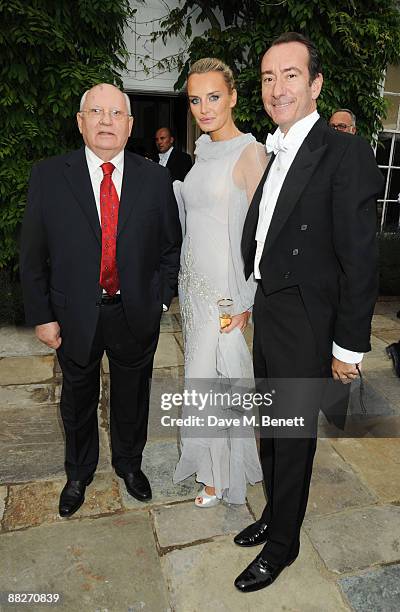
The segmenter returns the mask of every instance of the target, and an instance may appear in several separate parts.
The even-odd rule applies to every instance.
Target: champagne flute
[[[219,312],[220,328],[221,330],[230,325],[232,321],[233,300],[229,298],[222,298],[217,303]]]

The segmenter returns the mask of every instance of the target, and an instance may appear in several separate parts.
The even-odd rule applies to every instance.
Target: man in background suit
[[[329,126],[333,129],[352,134],[356,134],[357,129],[356,126],[356,116],[350,109],[342,108],[336,110],[331,116],[329,120]]]
[[[279,416],[280,409],[293,410],[311,422],[312,435],[285,437],[279,431],[270,437],[261,429],[261,458],[268,501],[260,519],[237,535],[234,542],[241,546],[265,545],[260,553],[235,581],[235,586],[243,592],[254,591],[271,585],[282,570],[297,558],[300,546],[300,531],[306,508],[316,444],[316,424],[326,389],[323,379],[331,376],[347,384],[356,378],[363,353],[370,350],[370,326],[378,287],[376,235],[376,198],[382,186],[382,175],[378,170],[370,144],[359,137],[333,130],[318,115],[316,104],[323,82],[321,63],[315,46],[304,36],[291,32],[277,38],[263,57],[261,67],[262,93],[265,110],[279,127],[267,140],[267,150],[273,155],[250,206],[243,232],[242,249],[247,279],[253,271],[258,283],[254,307],[254,371],[260,385],[266,384],[267,377],[281,381],[279,389],[283,397],[288,396],[291,401],[281,403],[273,416]],[[334,422],[343,426],[347,407],[347,401],[340,408]],[[297,393],[290,393],[292,383]]]
[[[155,135],[155,142],[159,153],[158,155],[158,159],[154,159],[161,165],[167,167],[170,172],[173,181],[176,180],[184,181],[186,175],[192,167],[192,158],[186,153],[178,151],[173,147],[174,137],[170,128],[166,127],[163,127],[158,129]]]
[[[61,494],[59,510],[61,516],[69,517],[83,504],[86,486],[92,481],[97,464],[99,449],[97,414],[100,385],[100,363],[105,350],[110,364],[110,428],[113,465],[118,476],[124,479],[128,492],[142,502],[151,499],[151,486],[141,469],[142,453],[146,442],[149,401],[149,384],[163,305],[168,306],[174,294],[178,272],[181,235],[177,209],[168,172],[137,155],[124,151],[133,123],[128,96],[112,85],[100,84],[83,94],[77,120],[86,147],[42,161],[33,167],[29,187],[28,201],[22,228],[20,267],[27,323],[35,326],[37,338],[55,350],[64,376],[60,406],[66,441],[65,465],[67,482]]]

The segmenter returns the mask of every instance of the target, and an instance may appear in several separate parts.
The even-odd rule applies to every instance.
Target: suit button
[[[284,278],[287,279],[289,278],[291,274],[290,272],[286,272],[284,275]]]
[[[307,224],[303,224],[300,229],[302,230],[300,231],[304,231],[307,230],[308,226]]]
[[[293,256],[298,255],[299,251],[298,249],[294,249],[292,252],[292,254]]]

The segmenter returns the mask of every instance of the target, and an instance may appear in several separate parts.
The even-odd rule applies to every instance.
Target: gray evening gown
[[[265,148],[250,134],[244,134],[227,141],[213,141],[205,133],[196,142],[196,161],[183,183],[174,181],[174,190],[177,198],[184,237],[181,255],[181,267],[179,277],[179,295],[185,351],[185,380],[188,388],[209,387],[209,381],[228,383],[232,379],[253,379],[253,372],[251,356],[242,333],[237,328],[228,334],[220,334],[217,301],[222,298],[232,298],[234,315],[252,307],[256,284],[252,276],[246,283],[240,249],[242,229],[250,201],[266,166]],[[195,473],[197,481],[215,487],[217,496],[228,503],[245,504],[247,482],[253,484],[263,479],[253,429],[249,426],[240,431],[225,426],[216,433],[205,427],[196,435],[183,426],[180,431],[181,455],[174,474],[174,482],[178,482]],[[183,417],[193,412],[183,407]]]

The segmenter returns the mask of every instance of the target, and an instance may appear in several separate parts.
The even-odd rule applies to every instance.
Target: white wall
[[[181,37],[169,38],[164,45],[161,38],[152,44],[150,37],[151,31],[160,29],[160,20],[167,15],[169,10],[179,6],[179,2],[175,0],[145,0],[145,2],[130,0],[131,7],[138,9],[134,18],[125,32],[125,40],[128,50],[131,54],[126,73],[123,77],[124,88],[128,91],[137,92],[151,92],[174,93],[173,87],[178,77],[178,71],[168,72],[162,72],[156,68],[151,69],[150,74],[146,74],[140,63],[139,58],[149,54],[150,58],[146,63],[151,66],[158,60],[186,49],[188,43]],[[208,26],[208,22],[204,24],[193,24],[194,35],[200,35]]]

